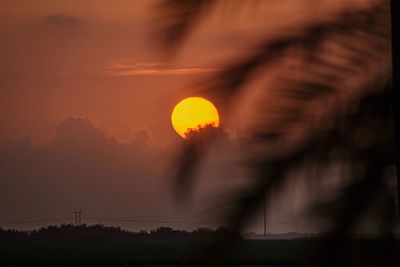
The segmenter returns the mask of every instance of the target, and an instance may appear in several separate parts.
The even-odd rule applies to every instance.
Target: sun
[[[197,130],[207,125],[211,125],[215,127],[219,127],[219,116],[217,108],[211,102],[204,98],[200,97],[190,97],[184,99],[177,104],[174,108],[172,112],[171,119],[172,125],[174,129],[181,137],[186,138],[187,134],[190,130]]]

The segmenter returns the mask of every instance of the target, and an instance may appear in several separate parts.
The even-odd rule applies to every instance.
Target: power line
[[[97,217],[85,217],[82,219],[92,221],[99,221],[120,222],[128,222],[137,223],[135,222],[142,223],[164,223],[169,224],[167,223],[174,224],[192,224],[205,225],[218,224],[214,222],[203,222],[195,221],[175,220],[159,220],[139,219],[125,219],[117,218]]]
[[[36,223],[53,222],[66,221],[70,221],[74,218],[72,217],[64,217],[66,218],[61,218],[43,219],[25,220],[10,221],[0,222],[0,225],[13,225],[23,224]]]
[[[109,222],[120,223],[137,223],[160,224],[169,224],[192,225],[218,225],[218,222],[204,221],[175,220],[164,220],[136,218],[123,218],[101,217],[82,217],[83,212],[80,210],[74,210],[74,217],[64,217],[52,218],[38,219],[20,220],[6,221],[0,222],[0,225],[10,225],[33,224],[41,223],[58,222],[65,222],[67,221],[74,222],[76,226],[82,224],[82,220],[87,221]],[[266,208],[266,214],[264,224],[264,233],[269,235],[270,231],[270,226],[277,225],[292,225],[294,231],[298,231],[300,225],[309,225],[312,223],[304,221],[300,221],[296,216],[292,217],[292,220],[286,221],[281,221],[279,220],[275,221],[271,220],[270,211]],[[372,222],[379,222],[379,220],[375,218],[368,218],[366,219]]]

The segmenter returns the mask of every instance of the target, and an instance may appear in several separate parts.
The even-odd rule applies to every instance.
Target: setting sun
[[[183,100],[177,104],[174,108],[172,113],[171,118],[172,125],[175,130],[181,137],[186,138],[187,134],[190,130],[195,130],[203,127],[207,125],[211,125],[215,127],[219,127],[219,115],[217,110],[215,106],[209,101],[204,98],[200,97],[190,97]]]

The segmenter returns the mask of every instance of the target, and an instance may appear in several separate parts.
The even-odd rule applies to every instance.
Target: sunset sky
[[[321,17],[325,15],[324,10],[332,10],[331,6],[341,6],[337,3],[348,1],[320,1],[326,3],[315,7],[319,12],[302,9],[301,2],[297,5],[274,4],[258,7],[258,12],[250,6],[233,15],[229,11],[229,5],[220,8],[204,22],[173,61],[166,61],[153,38],[157,26],[155,1],[88,1],[34,1],[1,1],[0,28],[2,39],[0,50],[2,61],[0,68],[1,76],[1,120],[2,124],[1,139],[17,139],[28,137],[36,144],[45,142],[54,137],[55,127],[68,116],[90,116],[114,135],[123,138],[129,138],[133,129],[147,126],[158,141],[164,144],[172,141],[177,137],[169,125],[169,118],[173,105],[185,95],[189,94],[191,83],[202,75],[218,70],[223,62],[230,59],[238,48],[243,47],[256,38],[259,30],[275,32],[283,25],[290,25],[295,21],[302,21],[304,17]],[[264,14],[268,14],[268,23],[261,24]],[[276,10],[285,16],[285,20],[279,19]]]
[[[34,219],[71,217],[74,208],[82,208],[88,217],[145,218],[172,220],[178,218],[192,219],[192,212],[176,210],[172,205],[171,186],[166,174],[175,146],[183,140],[172,129],[170,118],[173,107],[183,98],[192,95],[194,82],[221,69],[238,50],[257,38],[259,33],[279,34],[279,28],[309,19],[328,17],[330,13],[343,7],[343,3],[350,5],[369,1],[323,1],[313,9],[303,9],[301,0],[289,6],[283,1],[276,1],[267,7],[261,4],[258,8],[247,7],[232,13],[229,6],[220,6],[198,28],[174,59],[165,58],[153,34],[158,26],[154,0],[120,0],[116,1],[90,0],[55,1],[51,0],[2,0],[0,4],[0,126],[0,209],[2,222]],[[206,168],[207,181],[202,184],[202,190],[210,192],[238,173],[222,164],[218,169]],[[210,164],[229,161],[229,147],[215,151]],[[222,116],[221,120],[231,132],[248,119],[244,115],[232,124]]]

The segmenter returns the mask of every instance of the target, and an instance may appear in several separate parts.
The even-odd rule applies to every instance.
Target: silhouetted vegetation
[[[0,230],[0,266],[92,266],[114,266],[161,265],[196,265],[210,263],[203,251],[211,248],[215,239],[236,235],[222,228],[216,230],[206,229],[199,229],[191,231],[178,230],[167,227],[160,227],[152,231],[130,232],[118,228],[99,225],[83,225],[77,226],[67,225],[51,226],[28,232],[9,230]],[[311,237],[305,238],[278,240],[245,240],[237,233],[236,238],[243,241],[235,248],[235,254],[228,261],[233,264],[254,265],[273,265],[284,266],[293,265],[305,252],[310,251],[322,241]],[[382,248],[382,240],[374,238],[352,239],[348,245],[355,249],[353,260],[359,262],[362,257],[363,253],[371,253]],[[397,242],[398,249],[400,244]]]
[[[15,230],[5,230],[0,228],[0,242],[5,241],[24,240],[28,238],[28,233],[26,232]]]
[[[138,240],[165,240],[169,241],[178,240],[196,240],[205,241],[216,237],[225,235],[228,230],[224,228],[219,228],[215,230],[207,228],[201,228],[191,231],[179,230],[168,227],[159,227],[155,230],[147,231],[133,232],[121,229],[120,227],[106,226],[98,224],[99,225],[85,225],[85,224],[77,226],[69,224],[57,226],[52,225],[32,231],[4,230],[0,228],[0,242],[24,240],[43,241],[85,241],[92,242],[115,241],[120,242]],[[241,238],[240,233],[233,233],[236,237]]]

